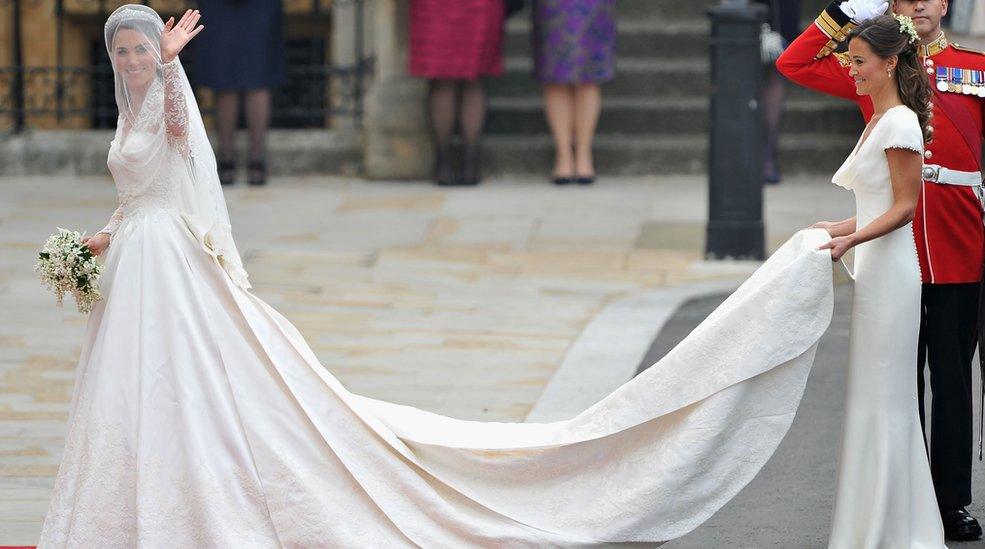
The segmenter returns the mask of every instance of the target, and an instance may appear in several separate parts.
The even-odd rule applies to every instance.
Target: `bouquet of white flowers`
[[[74,297],[79,311],[83,313],[90,312],[94,303],[103,298],[98,288],[98,279],[104,268],[88,248],[82,242],[83,235],[79,232],[58,228],[58,233],[52,235],[48,238],[39,254],[39,261],[34,268],[39,274],[42,284],[56,293],[57,304],[61,307],[64,294],[69,293]]]

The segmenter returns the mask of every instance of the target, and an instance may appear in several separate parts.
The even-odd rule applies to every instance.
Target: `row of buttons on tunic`
[[[931,75],[935,74],[934,62],[930,57],[926,57],[924,63],[927,68],[926,69],[927,73]],[[933,155],[932,151],[927,148],[924,152],[924,157],[928,159],[932,157]],[[933,132],[933,126],[928,126],[927,128],[929,132]]]

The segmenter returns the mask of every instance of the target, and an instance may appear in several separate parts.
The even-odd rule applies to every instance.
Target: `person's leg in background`
[[[776,184],[780,182],[781,178],[778,167],[777,157],[780,123],[783,110],[786,84],[783,77],[778,73],[774,67],[767,67],[764,71],[764,80],[761,92],[762,104],[765,127],[765,144],[763,153],[764,159],[764,182],[768,184]]]
[[[575,182],[582,184],[592,184],[595,179],[595,171],[592,150],[596,128],[601,111],[601,90],[599,85],[594,83],[584,83],[574,85],[574,123],[575,145]]]
[[[266,136],[269,128],[271,116],[271,105],[272,95],[269,89],[262,88],[246,91],[245,96],[245,115],[250,138],[249,146],[248,183],[252,185],[262,185],[266,183]]]
[[[575,175],[575,160],[573,144],[573,137],[575,129],[575,96],[573,86],[566,84],[559,84],[545,83],[543,87],[544,109],[555,147],[554,167],[552,173],[552,179],[555,184],[568,184],[573,182]]]
[[[220,183],[228,186],[234,182],[235,174],[235,133],[239,118],[240,92],[236,90],[217,91],[216,90],[216,124],[219,140],[219,156],[217,164]]]
[[[457,106],[457,81],[450,79],[430,79],[428,108],[429,123],[435,150],[435,159],[434,178],[436,183],[440,185],[451,185],[455,183],[455,175],[451,160],[451,139],[455,127]]]
[[[486,116],[487,102],[484,85],[481,79],[463,81],[462,85],[460,119],[461,133],[464,143],[464,155],[461,174],[458,178],[458,182],[465,185],[477,185],[480,179],[479,168],[479,143],[482,133]]]

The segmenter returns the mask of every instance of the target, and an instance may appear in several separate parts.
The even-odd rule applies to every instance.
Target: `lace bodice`
[[[181,74],[176,60],[162,66],[162,81],[156,81],[151,85],[139,114],[132,124],[122,116],[118,122],[118,129],[110,148],[107,164],[116,184],[119,205],[105,228],[100,231],[112,235],[129,213],[145,207],[176,208],[178,199],[175,190],[178,186],[176,178],[185,177],[185,159],[191,154],[187,142],[188,115],[186,102],[181,91]]]

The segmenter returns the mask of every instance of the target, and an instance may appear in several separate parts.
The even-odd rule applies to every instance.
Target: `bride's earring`
[[[892,78],[893,74],[892,68],[887,68],[887,75],[890,79]]]

